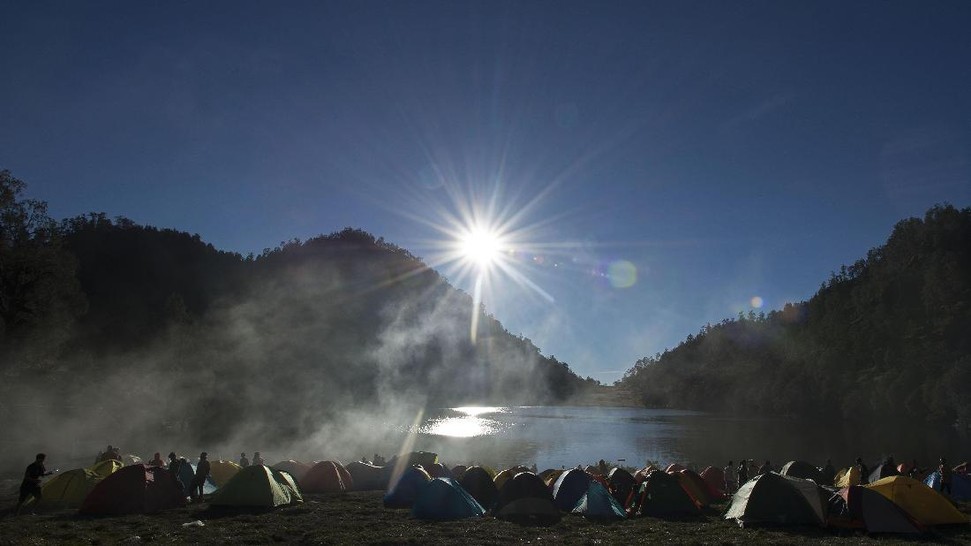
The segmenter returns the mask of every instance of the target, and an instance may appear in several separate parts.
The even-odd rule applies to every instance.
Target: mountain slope
[[[944,422],[971,422],[971,400],[967,399],[971,373],[971,208],[957,209],[948,205],[931,208],[922,219],[913,218],[898,222],[886,244],[870,251],[866,257],[834,274],[810,300],[764,315],[751,314],[705,327],[673,349],[652,358],[641,359],[627,373],[620,383],[637,392],[646,405],[763,414],[866,419],[891,417]]]

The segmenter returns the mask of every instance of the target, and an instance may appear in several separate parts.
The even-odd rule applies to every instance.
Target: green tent
[[[646,479],[635,495],[633,511],[656,517],[697,514],[700,508],[681,485],[677,477],[659,470],[653,470],[648,474]]]
[[[223,487],[218,490],[211,500],[210,505],[215,506],[248,507],[261,507],[270,508],[303,502],[302,496],[295,482],[290,474],[262,465],[252,465],[239,471]]]
[[[589,519],[598,519],[605,520],[626,518],[626,513],[624,509],[602,484],[595,480],[591,480],[586,491],[573,508],[572,513],[581,515]]]

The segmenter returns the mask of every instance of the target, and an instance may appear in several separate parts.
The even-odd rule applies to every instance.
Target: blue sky
[[[98,211],[199,234],[218,248],[246,253],[353,225],[424,256],[459,287],[471,292],[473,280],[439,258],[451,235],[439,228],[475,209],[507,226],[514,277],[496,270],[483,299],[488,309],[513,333],[521,333],[583,375],[612,382],[637,359],[669,348],[704,325],[749,310],[758,296],[766,310],[809,298],[829,274],[885,241],[895,223],[941,202],[971,206],[971,5],[966,2],[312,2],[22,2],[0,4],[0,167],[12,170],[57,218]]]

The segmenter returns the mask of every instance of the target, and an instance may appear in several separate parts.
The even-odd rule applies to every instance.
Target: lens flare
[[[758,309],[763,307],[764,303],[763,298],[762,298],[758,296],[755,296],[751,298],[750,303],[752,308],[754,308]]]
[[[634,264],[626,260],[618,260],[613,262],[608,266],[607,275],[609,282],[616,288],[631,288],[637,281],[637,269]]]

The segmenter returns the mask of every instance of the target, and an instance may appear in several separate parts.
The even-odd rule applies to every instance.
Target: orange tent
[[[341,493],[347,491],[349,488],[342,478],[339,468],[345,473],[347,472],[342,465],[333,461],[322,461],[313,466],[304,476],[299,482],[300,490],[305,493]]]

